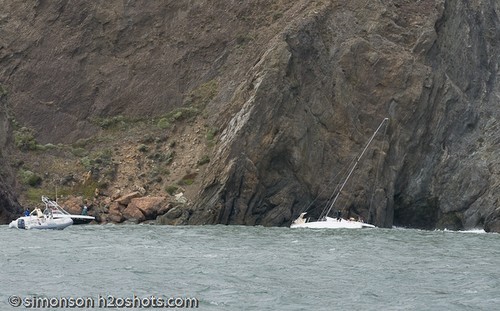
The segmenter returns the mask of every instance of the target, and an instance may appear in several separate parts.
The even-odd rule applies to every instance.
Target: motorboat
[[[51,200],[47,196],[42,196],[42,201],[45,205],[45,210],[49,209],[52,214],[54,219],[64,219],[68,218],[72,219],[74,225],[81,224],[87,224],[96,219],[94,216],[86,215],[87,210],[86,205],[83,209],[83,214],[70,214],[55,201]]]
[[[26,229],[52,229],[61,230],[73,224],[73,220],[70,218],[54,218],[52,213],[50,209],[46,209],[42,212],[40,208],[36,208],[27,216],[23,216],[13,221],[9,224],[9,228]]]

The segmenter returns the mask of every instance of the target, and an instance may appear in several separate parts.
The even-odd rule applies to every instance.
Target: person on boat
[[[36,215],[38,218],[42,218],[44,217],[42,211],[38,208],[35,209]]]
[[[336,213],[336,215],[337,221],[341,221],[341,216],[342,214],[340,210],[339,209]]]
[[[38,225],[41,225],[41,221],[45,221],[45,218],[40,208],[39,209],[38,207],[33,210],[32,215],[34,215],[36,216],[36,220],[38,223]]]
[[[82,210],[81,215],[86,215],[84,216],[88,215],[88,210],[86,205],[85,204]]]
[[[24,216],[30,216],[30,213],[29,208],[26,208],[25,213],[24,211]]]

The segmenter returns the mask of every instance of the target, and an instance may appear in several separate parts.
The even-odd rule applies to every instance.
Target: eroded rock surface
[[[498,131],[500,85],[497,78],[500,40],[499,4],[494,1],[423,0],[419,1],[358,1],[294,1],[229,3],[225,1],[165,2],[104,2],[91,5],[64,1],[27,3],[3,1],[4,13],[1,17],[0,82],[9,92],[8,105],[18,122],[37,130],[39,142],[69,143],[97,134],[100,130],[93,119],[118,115],[152,117],[197,101],[192,91],[208,81],[217,85],[217,94],[196,108],[203,109],[195,124],[167,134],[188,146],[202,146],[209,155],[201,171],[187,174],[203,181],[186,187],[189,201],[164,210],[159,222],[167,224],[202,224],[287,225],[306,208],[313,217],[319,215],[345,168],[359,152],[382,119],[390,117],[388,129],[378,136],[347,187],[338,208],[383,227],[398,226],[459,229],[480,227],[498,232],[498,196],[500,184],[499,136]],[[149,212],[130,208],[112,206],[108,215],[118,221],[140,218]],[[200,121],[216,129],[217,135],[211,147],[198,138]],[[193,167],[190,148],[178,153],[172,167]],[[144,185],[148,196],[163,196]]]

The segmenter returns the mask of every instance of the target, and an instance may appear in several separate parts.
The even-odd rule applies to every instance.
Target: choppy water
[[[111,295],[115,298],[140,297],[193,297],[199,300],[198,310],[498,310],[500,306],[500,234],[392,229],[340,230],[321,230],[228,226],[177,227],[141,225],[106,225],[102,226],[73,226],[61,231],[22,231],[0,226],[0,310],[16,310],[27,309],[22,305],[17,308],[9,306],[9,296],[32,297],[89,297],[96,298]]]

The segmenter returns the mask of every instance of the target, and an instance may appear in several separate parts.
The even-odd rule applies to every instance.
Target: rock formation
[[[10,129],[7,111],[5,104],[6,99],[2,89],[0,89],[0,224],[7,223],[16,218],[23,211],[16,199],[13,188],[14,183],[12,170],[11,169],[5,152],[8,147],[8,140]]]
[[[457,229],[482,227],[498,204],[498,162],[493,152],[497,139],[498,61],[499,25],[497,4],[489,1],[477,1],[468,5],[458,1],[333,2],[308,13],[275,37],[233,97],[234,112],[222,133],[215,163],[190,222],[280,225],[289,223],[328,182],[332,172],[339,171],[353,153],[358,152],[363,139],[386,114],[391,118],[388,147],[382,151],[383,164],[372,213],[368,210],[370,205],[369,182],[378,174],[374,169],[375,157],[361,172],[358,184],[352,185],[356,192],[351,200],[361,206],[361,215],[370,217],[379,227],[396,225],[425,228],[448,228]]]
[[[500,37],[499,4],[490,0],[460,1],[456,0],[304,1],[230,3],[223,1],[118,3],[106,2],[91,5],[66,1],[26,3],[5,2],[0,55],[0,83],[9,92],[8,105],[18,123],[36,130],[38,141],[44,143],[70,143],[102,133],[97,120],[118,115],[154,118],[179,107],[200,110],[193,123],[186,123],[167,134],[183,144],[176,152],[175,168],[186,170],[183,178],[189,201],[164,210],[159,222],[169,224],[229,224],[286,226],[306,208],[314,218],[321,212],[343,170],[361,150],[372,132],[384,117],[390,117],[388,129],[376,138],[374,146],[364,158],[342,197],[338,208],[383,227],[397,226],[459,229],[481,227],[491,231],[499,231],[500,160],[495,155],[498,148],[498,104],[500,85],[497,79]],[[139,220],[148,212],[128,204],[125,210],[116,203],[104,211],[119,222],[127,218]],[[217,136],[211,146],[200,140],[199,127],[201,123],[216,129]],[[201,170],[193,173],[193,154],[209,154]],[[173,166],[171,144],[152,158],[169,158],[163,165]],[[152,197],[163,196],[147,188]],[[190,176],[201,181],[192,186]],[[162,183],[165,174],[152,182]],[[146,153],[147,145],[138,149]]]

